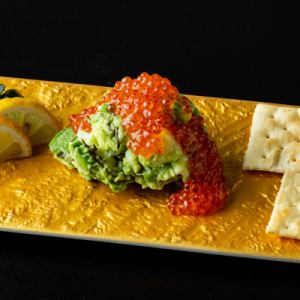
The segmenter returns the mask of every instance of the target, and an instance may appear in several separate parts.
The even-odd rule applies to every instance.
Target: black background
[[[299,104],[300,87],[299,82],[299,21],[298,11],[291,1],[233,1],[149,1],[145,2],[121,1],[100,1],[96,4],[88,1],[10,1],[1,1],[0,12],[0,75],[104,85],[111,85],[125,75],[136,76],[142,71],[155,72],[170,78],[180,91],[192,94]],[[0,233],[0,299],[55,299],[59,298],[88,299],[165,298],[179,298],[186,299],[192,295],[205,299],[259,298],[285,299],[292,296],[296,299],[300,297],[299,265],[292,264],[168,251],[90,242]]]

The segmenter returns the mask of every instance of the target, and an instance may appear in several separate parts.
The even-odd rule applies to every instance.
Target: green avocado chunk
[[[181,122],[186,123],[191,119],[193,115],[198,116],[196,117],[200,116],[200,112],[199,111],[196,107],[193,102],[189,100],[190,112],[188,112],[184,111],[180,103],[180,101],[175,103],[173,107],[173,111],[175,116],[175,119]]]
[[[156,154],[147,159],[141,155],[137,156],[129,149],[126,152],[124,160],[124,169],[125,173],[134,176],[136,182],[140,184],[142,188],[161,189],[167,184],[180,178],[185,181],[189,178],[188,162],[188,157],[182,152],[181,148],[177,143],[174,138],[168,130],[164,130],[162,138],[163,138],[165,152],[161,154]]]
[[[71,128],[68,127],[63,129],[56,134],[51,141],[49,145],[50,150],[53,154],[55,158],[59,160],[62,163],[66,165],[70,168],[74,168],[73,164],[72,163],[73,160],[70,154],[69,148],[69,144],[78,138]]]

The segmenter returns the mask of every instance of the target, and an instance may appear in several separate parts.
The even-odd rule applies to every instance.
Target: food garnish
[[[0,83],[0,163],[11,159],[31,156],[32,152],[32,146],[40,145],[49,142],[59,129],[58,123],[54,116],[45,108],[43,106],[23,97],[17,90],[13,89],[6,90],[4,85]]]
[[[207,215],[215,212],[225,205],[228,194],[223,173],[223,166],[214,144],[210,139],[203,126],[204,121],[197,109],[187,97],[180,94],[175,86],[167,79],[156,74],[150,75],[145,72],[135,79],[127,77],[116,83],[113,89],[102,97],[96,106],[85,109],[79,114],[70,116],[70,127],[64,129],[56,135],[50,144],[50,149],[56,158],[69,167],[77,169],[82,176],[89,180],[98,180],[109,185],[114,192],[124,190],[131,181],[140,184],[142,188],[161,189],[171,182],[177,182],[181,189],[171,195],[168,206],[175,215]]]
[[[29,99],[22,98],[16,97],[17,98],[7,99],[1,100],[0,105],[0,115],[5,117],[11,120],[16,124],[21,127],[29,138],[31,142],[32,146],[44,144],[49,142],[59,129],[58,123],[54,116],[43,106],[34,102]]]
[[[31,156],[32,152],[31,148],[31,144],[28,138],[25,134],[22,129],[9,120],[0,116],[0,163],[10,159],[21,158]]]
[[[13,89],[11,89],[5,90],[5,86],[4,84],[0,84],[0,100],[6,98],[22,97],[22,96],[17,90]]]

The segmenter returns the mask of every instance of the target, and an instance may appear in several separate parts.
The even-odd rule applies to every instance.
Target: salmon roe
[[[172,111],[173,105],[180,97],[177,89],[171,84],[169,80],[156,74],[150,75],[145,72],[135,79],[129,77],[125,77],[120,81],[117,82],[112,90],[102,98],[100,104],[109,103],[109,110],[120,116],[122,120],[122,124],[128,137],[128,148],[131,148],[136,155],[141,155],[147,158],[154,154],[163,153],[164,147],[161,135],[164,128],[170,128],[173,122]],[[91,129],[86,117],[96,112],[97,107],[92,107],[83,111],[79,114],[70,116],[70,124],[76,133],[79,128],[89,132]]]
[[[226,204],[226,200],[228,196],[228,191],[225,183],[225,179],[223,173],[223,166],[215,145],[209,138],[208,134],[203,130],[203,121],[202,117],[193,116],[188,123],[177,127],[173,133],[176,139],[180,144],[184,152],[188,155],[189,159],[190,178],[179,192],[172,194],[169,200],[168,206],[174,215],[204,215],[211,214],[222,208]]]
[[[70,125],[74,131],[75,133],[76,131],[77,134],[78,130],[83,130],[89,132],[91,131],[91,126],[87,119],[87,117],[96,113],[97,111],[97,106],[93,106],[83,110],[83,111],[78,114],[76,114],[69,116]]]
[[[178,100],[179,96],[178,90],[171,84],[169,80],[156,74],[150,75],[145,72],[135,79],[128,77],[124,78],[115,84],[114,88],[110,93],[103,97],[102,102],[109,103],[110,110],[121,117],[123,126],[129,138],[128,144],[128,148],[131,148],[136,155],[141,155],[148,158],[154,154],[163,153],[164,147],[161,135],[164,128],[169,128],[173,122],[172,113],[173,104]]]
[[[192,113],[189,101],[186,97],[180,95],[178,91],[169,80],[156,74],[150,75],[145,72],[135,79],[125,77],[116,83],[113,89],[103,97],[98,105],[84,110],[80,114],[70,116],[70,125],[76,133],[80,129],[87,131],[91,130],[87,117],[97,112],[97,107],[107,102],[110,110],[121,117],[123,127],[128,137],[128,147],[137,155],[141,155],[148,158],[154,154],[164,153],[164,145],[161,138],[163,129],[168,128],[189,158],[190,177],[180,191],[171,195],[168,205],[174,215],[207,215],[215,212],[225,205],[228,194],[223,173],[223,166],[215,146],[203,128],[203,118],[199,116],[193,116],[186,124],[174,119],[173,108],[175,102],[179,103],[185,113]]]

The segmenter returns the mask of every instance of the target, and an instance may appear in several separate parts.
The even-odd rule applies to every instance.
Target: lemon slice
[[[10,159],[26,157],[31,156],[32,152],[30,140],[28,138],[21,128],[16,125],[11,121],[5,118],[0,116],[0,163]]]
[[[31,142],[32,146],[44,144],[49,142],[59,129],[58,123],[54,116],[43,106],[26,99],[17,97],[17,98],[4,99],[0,101],[0,115],[10,119],[16,124],[22,128],[29,138]]]

